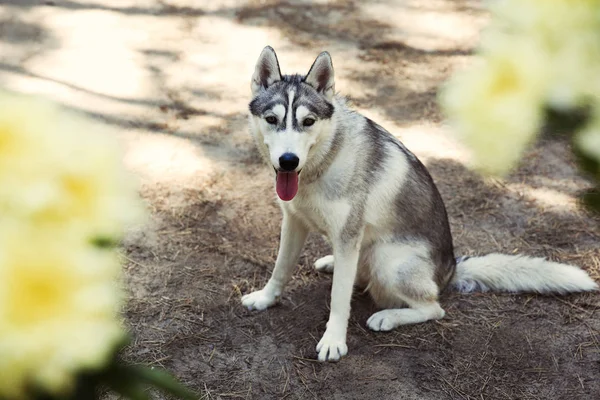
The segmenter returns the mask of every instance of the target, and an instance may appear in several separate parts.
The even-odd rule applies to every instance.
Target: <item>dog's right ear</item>
[[[267,45],[262,51],[256,65],[251,84],[252,95],[256,96],[260,91],[265,89],[274,83],[281,80],[281,74],[276,54],[273,48]]]

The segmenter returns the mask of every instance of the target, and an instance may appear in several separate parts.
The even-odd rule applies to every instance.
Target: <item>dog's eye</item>
[[[277,118],[274,116],[268,116],[265,118],[267,122],[268,123],[272,125],[276,124],[277,122]]]
[[[307,118],[303,120],[303,125],[308,127],[313,125],[315,123],[315,119],[311,118]]]

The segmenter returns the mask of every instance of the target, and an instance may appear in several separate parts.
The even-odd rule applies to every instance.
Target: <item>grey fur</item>
[[[316,59],[306,76],[305,81],[311,85],[320,93],[325,94],[329,97],[331,97],[335,91],[334,86],[334,74],[332,61],[328,52],[322,52]]]
[[[361,133],[367,137],[365,141],[367,147],[363,150],[366,155],[363,162],[357,165],[353,179],[344,196],[354,199],[352,210],[348,219],[342,231],[342,240],[347,241],[357,236],[364,227],[364,211],[367,195],[371,187],[381,178],[380,174],[384,163],[388,156],[388,150],[385,145],[390,139],[391,135],[385,131],[381,131],[373,126],[372,122],[367,118],[367,124]]]
[[[253,75],[251,88],[253,93],[256,95],[259,91],[263,90],[281,79],[281,72],[276,54],[273,48],[267,45],[262,51],[256,66],[254,75]]]
[[[398,220],[394,234],[399,242],[414,239],[424,239],[430,244],[430,256],[435,265],[435,280],[441,292],[447,286],[454,273],[455,267],[452,238],[445,206],[432,178],[425,167],[416,156],[405,147],[401,142],[382,127],[371,120],[367,119],[368,124],[363,132],[370,136],[370,142],[373,146],[369,159],[369,174],[373,182],[376,178],[381,164],[389,149],[385,144],[390,144],[404,154],[410,165],[407,178],[396,198],[396,209],[394,215]]]
[[[404,154],[411,166],[406,182],[397,196],[394,214],[398,221],[394,234],[398,241],[413,239],[425,239],[431,246],[430,255],[436,267],[435,280],[441,291],[446,287],[454,272],[455,266],[451,233],[444,204],[438,191],[430,175],[422,163],[401,142],[382,127],[371,120],[360,116],[367,122],[361,133],[365,138],[365,148],[361,150],[367,155],[356,168],[351,182],[339,182],[328,186],[327,196],[332,199],[344,197],[353,198],[353,208],[342,232],[342,241],[348,241],[355,237],[363,227],[364,206],[366,195],[374,184],[385,176],[380,176],[381,168],[390,151],[399,151]],[[321,118],[326,119],[333,116],[333,105],[329,102],[312,87],[304,82],[305,78],[299,75],[284,75],[281,80],[267,88],[252,100],[249,107],[252,114],[259,117],[279,103],[286,109],[286,118],[279,122],[277,130],[282,131],[286,129],[288,99],[285,94],[292,88],[297,94],[294,99],[292,108],[294,112],[299,105],[304,105]],[[346,128],[343,124],[335,130],[333,139],[323,158],[316,163],[314,168],[306,168],[302,171],[301,182],[304,185],[315,182],[331,165],[345,140]],[[336,113],[359,115],[344,106]],[[302,129],[293,118],[297,131]],[[339,103],[344,104],[343,99],[338,98]]]
[[[294,128],[298,130],[303,130],[302,124],[295,120],[295,113],[300,104],[306,107],[320,119],[330,119],[334,111],[334,105],[322,96],[310,85],[304,82],[305,77],[298,75],[284,75],[282,79],[259,93],[249,104],[249,109],[252,115],[258,116],[262,116],[278,104],[280,104],[286,109],[286,116],[278,124],[277,129],[283,131],[287,129],[287,115],[289,104],[289,100],[286,94],[290,89],[294,90],[296,94],[294,98],[292,108],[294,117],[293,119]]]
[[[353,179],[348,182],[335,182],[327,186],[327,197],[333,199],[345,197],[353,199],[352,209],[342,231],[342,241],[346,242],[356,237],[364,227],[363,219],[366,196],[373,185],[386,176],[380,174],[382,166],[391,151],[401,152],[410,164],[407,179],[395,201],[396,209],[390,211],[397,220],[394,231],[395,239],[400,242],[415,239],[426,240],[430,245],[430,255],[435,265],[435,280],[442,292],[452,277],[455,269],[455,263],[451,234],[444,203],[430,175],[422,163],[401,142],[382,127],[374,122],[355,113],[344,106],[340,109],[334,111],[339,114],[350,114],[363,119],[366,123],[360,134],[364,136],[365,148],[361,149],[366,155],[353,171]],[[250,110],[253,115],[260,116],[277,104],[281,104],[287,111],[289,104],[285,93],[292,88],[298,95],[294,97],[293,110],[300,104],[307,106],[321,118],[330,118],[333,113],[328,110],[331,105],[298,75],[284,75],[281,81],[277,82],[255,97],[250,104]],[[326,172],[336,158],[340,149],[345,141],[347,127],[342,124],[336,128],[329,148],[324,152],[324,156],[311,168],[306,168],[302,171],[301,184],[307,185],[315,182]],[[278,131],[287,129],[285,119],[279,122]],[[343,99],[337,98],[339,104],[344,104]]]
[[[364,198],[361,202],[360,198],[353,206],[349,216],[345,223],[340,236],[342,243],[352,243],[358,240],[362,231],[364,228],[364,221],[365,203]]]
[[[444,205],[431,177],[423,165],[400,141],[379,125],[350,109],[342,98],[334,95],[333,68],[329,54],[321,53],[306,76],[285,75],[267,87],[257,91],[249,105],[252,132],[266,161],[274,168],[281,153],[294,148],[300,159],[297,192],[292,198],[280,202],[284,216],[279,254],[272,277],[263,290],[245,296],[242,301],[249,308],[263,309],[273,304],[289,278],[308,230],[316,231],[328,237],[334,249],[335,264],[330,323],[327,331],[317,348],[320,360],[334,360],[345,354],[345,336],[349,307],[349,297],[355,277],[365,284],[376,302],[383,307],[399,307],[406,303],[412,310],[407,317],[415,322],[444,317],[444,312],[437,302],[437,296],[453,276],[455,265],[450,230]],[[398,310],[388,310],[388,314],[374,315],[368,323],[372,330],[391,329],[399,324]],[[304,127],[296,118],[299,105],[305,107],[320,120],[316,129]],[[265,118],[277,113],[277,126]],[[263,65],[260,59],[257,68],[259,76]]]
[[[430,257],[436,268],[434,278],[441,292],[446,288],[454,273],[456,264],[453,249],[452,238],[445,206],[439,193],[430,175],[420,161],[416,157],[411,162],[411,169],[406,181],[396,199],[396,215],[401,219],[396,227],[395,233],[400,240],[407,238],[425,239],[430,245]]]
[[[325,333],[316,348],[319,361],[336,361],[347,353],[346,336],[353,286],[356,282],[367,289],[377,304],[385,309],[375,313],[367,321],[367,326],[374,331],[388,331],[398,326],[442,318],[446,315],[438,302],[439,293],[451,284],[463,290],[486,289],[515,291],[526,290],[560,293],[598,289],[598,285],[583,271],[576,267],[527,257],[493,254],[482,257],[455,259],[450,229],[445,206],[432,178],[423,164],[401,142],[380,126],[348,108],[342,99],[333,95],[334,77],[330,54],[322,53],[313,64],[308,76],[292,75],[281,77],[274,50],[267,48],[261,53],[252,82],[254,98],[250,104],[250,126],[257,145],[266,162],[274,168],[282,154],[293,151],[298,157],[298,181],[282,181],[276,187],[283,213],[280,248],[272,275],[265,287],[242,297],[242,303],[250,309],[262,310],[275,304],[292,274],[310,229],[327,236],[335,253],[318,260],[314,267],[321,271],[333,270],[330,315]],[[296,118],[306,118],[312,113],[320,120],[304,127]],[[283,108],[286,114],[276,128],[271,117],[282,118]],[[299,109],[300,104],[310,110]]]

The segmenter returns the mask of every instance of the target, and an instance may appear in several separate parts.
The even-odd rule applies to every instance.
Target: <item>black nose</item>
[[[297,167],[299,163],[299,159],[295,154],[291,153],[284,153],[279,159],[279,163],[281,168],[286,171],[292,171]]]

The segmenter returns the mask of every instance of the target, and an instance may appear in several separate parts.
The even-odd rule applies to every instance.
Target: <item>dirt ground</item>
[[[448,295],[441,302],[448,315],[443,320],[401,328],[389,333],[373,333],[366,328],[366,319],[376,309],[367,295],[355,294],[348,336],[349,355],[337,364],[316,363],[315,347],[326,326],[331,277],[314,272],[311,262],[330,251],[321,237],[311,237],[281,304],[265,312],[249,312],[240,306],[240,296],[264,285],[275,260],[281,216],[276,204],[271,171],[260,163],[245,125],[251,73],[261,49],[268,43],[277,50],[283,73],[306,72],[319,51],[330,50],[336,70],[336,89],[349,97],[355,107],[394,133],[423,160],[433,175],[447,206],[458,255],[519,252],[580,265],[600,281],[599,222],[577,207],[576,194],[588,185],[577,173],[566,143],[545,139],[528,152],[521,166],[507,179],[483,179],[466,168],[467,155],[450,133],[435,102],[438,89],[451,72],[468,64],[487,16],[479,1],[459,0],[299,1],[209,0],[0,0],[0,84],[11,89],[46,96],[114,128],[124,142],[127,164],[140,178],[143,196],[151,211],[151,224],[127,236],[125,276],[129,299],[124,313],[136,340],[125,355],[130,359],[165,367],[210,399],[596,399],[600,392],[600,297],[594,294],[555,296],[494,294]]]

